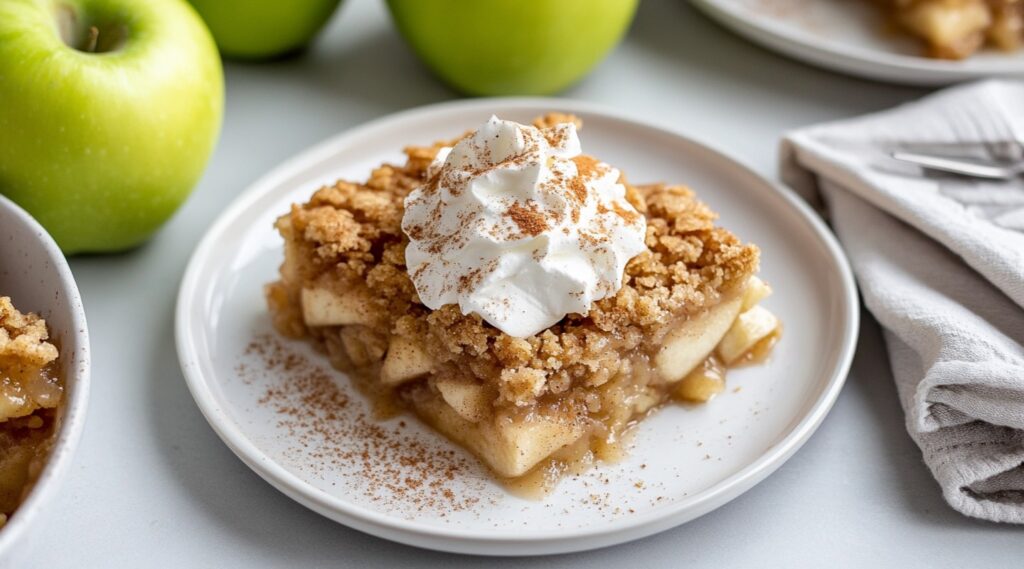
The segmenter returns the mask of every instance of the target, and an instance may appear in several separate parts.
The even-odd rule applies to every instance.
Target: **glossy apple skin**
[[[637,0],[387,0],[392,16],[402,34],[423,62],[443,80],[458,90],[471,95],[544,95],[560,91],[582,78],[618,43],[628,28],[637,8]]]
[[[223,74],[214,42],[199,17],[184,0],[1,0],[0,5],[0,192],[19,203],[44,225],[66,253],[118,251],[140,244],[171,216],[189,194],[203,172],[218,136],[223,110]],[[124,32],[120,48],[103,53],[89,53],[71,48],[59,36],[55,19],[59,6],[67,6],[77,14],[81,37],[92,23],[101,29],[101,37],[113,25]]]
[[[289,54],[305,47],[323,27],[340,4],[340,0],[189,0],[206,23],[223,55],[235,59],[267,59]]]

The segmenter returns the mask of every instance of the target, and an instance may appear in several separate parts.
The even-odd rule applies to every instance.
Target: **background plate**
[[[1024,76],[1024,51],[1005,53],[994,50],[986,50],[962,61],[935,60],[921,56],[922,46],[910,38],[887,32],[879,11],[869,2],[862,0],[692,0],[694,4],[717,21],[753,41],[778,52],[814,65],[862,77],[903,84],[935,86],[994,76]]]
[[[199,408],[227,445],[258,474],[295,500],[332,519],[375,535],[422,547],[477,554],[514,555],[566,552],[605,546],[649,535],[702,515],[741,494],[781,465],[813,432],[834,402],[849,368],[858,328],[857,298],[852,276],[831,234],[805,204],[724,155],[677,134],[577,102],[539,99],[481,99],[426,107],[379,120],[320,144],[274,170],[244,193],[212,226],[191,259],[180,289],[176,318],[176,341],[184,374]],[[583,148],[621,168],[632,180],[686,182],[721,215],[723,224],[763,248],[762,275],[777,291],[766,303],[785,323],[785,335],[768,364],[730,373],[728,390],[707,406],[666,408],[639,426],[628,459],[565,481],[544,501],[525,500],[503,492],[470,457],[407,417],[379,423],[366,418],[367,407],[341,375],[316,358],[303,343],[273,340],[261,285],[275,279],[283,245],[271,223],[294,202],[305,201],[319,185],[343,177],[361,180],[380,161],[399,161],[402,146],[450,137],[482,123],[490,114],[524,122],[549,110],[574,112],[584,120]]]

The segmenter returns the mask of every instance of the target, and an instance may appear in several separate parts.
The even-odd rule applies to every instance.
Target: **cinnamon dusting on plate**
[[[270,377],[257,404],[274,410],[278,416],[277,426],[289,445],[286,453],[289,463],[324,480],[339,479],[343,484],[383,509],[407,515],[424,513],[443,518],[451,513],[469,511],[484,499],[483,484],[472,475],[480,467],[458,449],[430,445],[419,438],[404,419],[383,422],[375,419],[367,406],[354,399],[347,387],[335,379],[336,373],[317,365],[273,335],[263,334],[254,338],[242,354],[246,361],[235,368],[243,382],[254,385],[258,373]]]

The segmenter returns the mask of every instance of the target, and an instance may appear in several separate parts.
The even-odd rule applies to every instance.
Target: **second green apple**
[[[460,91],[475,95],[543,95],[560,91],[582,78],[616,45],[629,27],[637,7],[637,0],[388,0],[388,6],[400,31],[422,60],[442,79]]]
[[[289,54],[305,47],[321,29],[339,5],[339,0],[189,0],[209,27],[222,54],[235,59],[267,59]]]

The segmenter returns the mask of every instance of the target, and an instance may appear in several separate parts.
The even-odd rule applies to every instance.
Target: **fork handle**
[[[918,165],[924,168],[979,178],[1004,180],[1013,178],[1022,172],[1020,167],[1005,167],[994,165],[981,164],[966,160],[906,152],[893,152],[891,155],[894,159]]]

